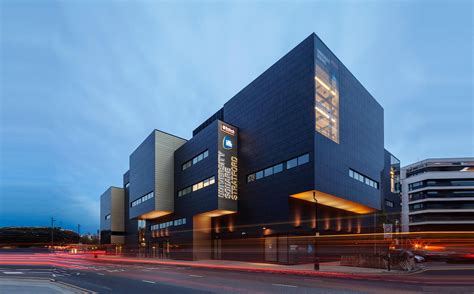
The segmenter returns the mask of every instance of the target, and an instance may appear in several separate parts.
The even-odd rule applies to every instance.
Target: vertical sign
[[[218,167],[218,174],[217,181],[218,197],[223,199],[236,200],[238,199],[238,158],[237,154],[238,134],[237,128],[234,127],[221,121],[218,121],[218,146],[217,151],[218,161],[217,159]]]
[[[384,235],[384,239],[392,239],[392,236],[393,228],[392,224],[383,224]]]

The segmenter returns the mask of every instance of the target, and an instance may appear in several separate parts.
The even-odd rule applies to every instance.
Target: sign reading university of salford
[[[219,199],[234,200],[233,202],[238,199],[238,159],[237,155],[238,139],[238,133],[237,128],[218,120],[218,135],[217,162],[218,166],[217,185],[218,195]],[[220,207],[220,209],[228,209],[232,207]]]

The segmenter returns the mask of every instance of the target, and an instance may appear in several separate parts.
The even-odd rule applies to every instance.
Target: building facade
[[[474,158],[444,158],[428,159],[406,166],[401,170],[402,194],[402,221],[403,231],[472,231],[474,227]]]
[[[156,130],[130,155],[130,169],[124,175],[126,234],[126,244],[152,256],[188,259],[233,259],[291,263],[311,259],[315,235],[350,234],[379,231],[383,222],[396,222],[400,213],[399,179],[400,162],[384,148],[384,109],[314,33],[312,34],[232,98],[219,110],[194,130],[192,138],[185,140]],[[160,161],[156,154],[166,154],[165,168],[158,172]],[[161,143],[168,138],[174,138],[170,144]]]
[[[100,197],[100,238],[101,244],[125,244],[125,225],[126,221],[125,208],[126,204],[125,200],[124,189],[116,187],[109,187]]]

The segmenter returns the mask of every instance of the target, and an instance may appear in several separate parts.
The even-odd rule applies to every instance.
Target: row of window
[[[448,190],[444,191],[425,191],[417,192],[410,194],[409,195],[409,200],[412,201],[427,198],[447,198],[468,197],[474,197],[474,190],[467,190],[453,191]]]
[[[188,161],[183,164],[182,165],[182,169],[183,171],[187,169],[193,165],[197,164],[197,163],[206,158],[209,156],[209,152],[210,151],[206,150],[205,151],[199,154],[192,159]]]
[[[376,189],[379,189],[379,183],[355,171],[356,170],[349,169],[349,175],[350,177]]]
[[[183,218],[175,220],[153,225],[150,226],[150,230],[155,230],[164,229],[173,226],[177,226],[186,224],[186,218]]]
[[[452,202],[432,203],[434,202],[423,203],[411,204],[409,208],[410,208],[410,211],[416,210],[427,209],[474,209],[474,202],[470,202],[467,201],[463,202]]]
[[[277,164],[273,166],[269,167],[248,175],[247,178],[247,182],[253,182],[253,181],[261,179],[268,176],[282,172],[285,168],[288,169],[294,168],[294,167],[305,164],[309,162],[309,154],[305,154],[298,157],[293,158],[285,162]]]
[[[443,179],[439,179],[437,180],[428,180],[416,182],[412,183],[408,185],[410,191],[413,190],[424,187],[441,186],[474,186],[474,180],[468,179],[457,179],[453,180]]]
[[[111,214],[107,214],[105,217],[105,220],[109,220],[111,218]]]
[[[154,197],[154,193],[153,191],[149,193],[132,202],[131,203],[131,207],[134,207]]]
[[[199,182],[191,186],[189,186],[183,189],[178,191],[178,197],[185,196],[183,195],[189,194],[193,192],[201,189],[211,185],[215,183],[215,177],[213,176],[209,178]]]

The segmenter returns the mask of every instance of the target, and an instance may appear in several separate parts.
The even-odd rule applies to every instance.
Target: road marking
[[[3,274],[10,275],[21,275],[25,273],[21,272],[18,272],[4,271]]]
[[[295,288],[298,286],[293,285],[279,284],[272,284],[273,286],[288,287]]]
[[[106,274],[101,273],[97,273],[97,275],[105,276],[104,275]]]
[[[147,280],[142,280],[142,282],[153,284],[157,283],[156,282]]]
[[[81,292],[86,293],[96,294],[98,292],[93,291],[74,285],[64,282],[60,281],[59,281],[54,281],[57,283],[65,285],[68,287],[80,290]]]
[[[191,277],[196,277],[201,278],[204,276],[196,275],[188,275]]]

